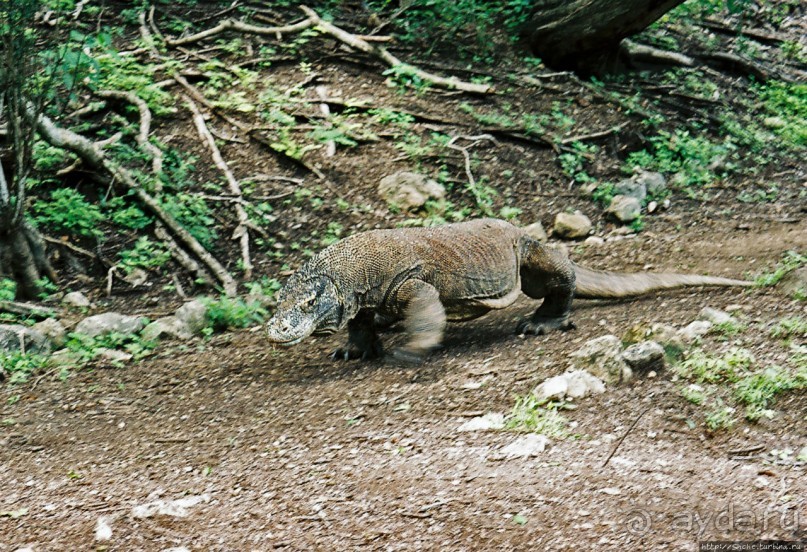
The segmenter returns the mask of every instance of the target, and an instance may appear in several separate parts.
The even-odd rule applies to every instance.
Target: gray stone
[[[72,307],[81,308],[89,308],[91,304],[90,300],[83,293],[79,292],[69,292],[63,297],[62,302],[67,305]]]
[[[47,337],[41,332],[32,328],[21,325],[13,324],[2,324],[0,327],[0,351],[17,351],[34,354],[47,354],[51,351],[51,346]]]
[[[707,321],[713,324],[720,324],[736,322],[738,321],[727,312],[709,307],[704,307],[699,314],[699,319]]]
[[[80,322],[75,328],[75,332],[81,334],[91,337],[96,337],[113,333],[128,335],[135,334],[144,328],[146,324],[146,319],[142,317],[124,315],[113,312],[109,312],[88,317]]]
[[[661,344],[654,341],[644,341],[628,347],[622,352],[622,359],[634,370],[639,370],[646,371],[660,368],[664,362],[664,349]]]
[[[184,304],[176,311],[175,316],[178,321],[184,325],[191,334],[196,334],[202,331],[207,325],[207,320],[208,308],[202,301],[195,299]]]
[[[657,197],[662,193],[667,190],[667,181],[663,174],[658,172],[642,171],[634,177],[638,183],[644,186],[648,194],[652,197]]]
[[[500,413],[489,413],[483,416],[473,418],[462,424],[458,429],[458,431],[476,431],[499,430],[504,428],[505,422],[504,414]]]
[[[712,322],[704,320],[698,320],[691,323],[677,332],[678,337],[682,340],[684,344],[689,344],[698,341],[703,336],[707,334],[713,325]]]
[[[797,294],[802,294],[807,295],[807,266],[805,266],[791,271],[783,277],[778,285],[779,289],[788,296],[793,296]]]
[[[546,232],[541,222],[535,222],[523,228],[524,232],[530,237],[542,243],[547,241],[548,237]]]
[[[605,213],[609,217],[623,223],[628,223],[637,219],[641,214],[641,206],[640,201],[633,197],[622,195],[615,195]]]
[[[147,325],[141,332],[142,339],[146,341],[156,341],[163,338],[170,338],[182,340],[186,340],[192,338],[193,334],[185,324],[174,316],[168,316],[156,320]]]
[[[111,364],[116,365],[124,364],[133,358],[132,354],[121,350],[106,348],[99,348],[95,350],[94,360],[106,361]]]
[[[621,357],[621,341],[615,335],[606,335],[587,342],[578,350],[570,354],[573,364],[576,368],[584,370],[608,384],[614,384],[629,381],[633,375],[630,368]]]
[[[568,239],[576,239],[585,237],[592,231],[592,224],[589,218],[578,211],[572,213],[561,212],[556,215],[553,228],[553,234],[559,238]]]
[[[508,445],[502,448],[497,456],[501,456],[505,459],[516,458],[524,458],[536,455],[544,451],[549,443],[549,439],[544,435],[535,433],[531,433],[520,437]]]
[[[601,245],[605,243],[605,241],[602,237],[598,236],[590,236],[584,240],[584,243],[588,245],[592,245],[596,246]]]
[[[583,370],[572,371],[553,377],[547,379],[535,388],[532,393],[539,401],[546,402],[554,399],[561,400],[565,398],[582,398],[590,394],[601,393],[605,391],[604,383],[598,378]]]
[[[638,181],[634,179],[627,179],[621,181],[614,185],[614,194],[634,198],[640,203],[647,197],[647,189],[643,182]]]
[[[400,172],[385,177],[379,182],[378,192],[383,199],[390,205],[397,207],[405,211],[414,211],[424,206],[429,199],[443,199],[445,195],[445,190],[441,185],[421,174],[409,172]]]
[[[41,333],[50,341],[54,349],[59,349],[65,344],[67,332],[61,322],[54,318],[48,318],[33,325],[32,328]]]

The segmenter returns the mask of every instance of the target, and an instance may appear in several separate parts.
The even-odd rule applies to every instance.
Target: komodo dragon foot
[[[517,326],[516,335],[544,335],[553,330],[566,331],[577,328],[575,324],[567,318],[532,317],[523,321]]]

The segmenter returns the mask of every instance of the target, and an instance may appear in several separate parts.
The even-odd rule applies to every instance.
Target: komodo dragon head
[[[342,328],[347,321],[344,307],[337,288],[329,277],[321,274],[310,275],[299,272],[292,276],[278,295],[278,305],[274,316],[267,324],[267,336],[269,341],[285,345],[294,345],[312,334],[330,334]]]

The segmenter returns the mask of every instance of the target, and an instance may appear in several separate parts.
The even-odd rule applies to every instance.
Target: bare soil
[[[545,453],[528,459],[496,460],[496,451],[519,437],[511,431],[459,432],[458,427],[474,415],[510,411],[515,401],[545,378],[566,371],[569,355],[587,340],[609,333],[621,336],[637,323],[689,324],[703,307],[730,308],[749,328],[735,337],[706,336],[703,349],[718,352],[739,345],[752,351],[761,364],[782,363],[791,354],[788,343],[769,337],[769,328],[785,316],[805,316],[805,306],[774,288],[747,291],[694,289],[620,302],[577,302],[574,318],[577,330],[535,338],[514,336],[515,323],[534,308],[525,298],[510,309],[449,327],[443,348],[417,367],[374,362],[334,362],[327,357],[344,336],[310,339],[291,349],[272,348],[257,329],[230,332],[184,344],[163,343],[153,356],[122,369],[98,364],[61,381],[46,374],[20,386],[0,386],[0,550],[160,550],[183,546],[191,550],[622,550],[695,550],[702,540],[804,539],[807,520],[807,479],[804,465],[776,459],[770,451],[807,446],[807,394],[785,394],[775,403],[776,417],[714,433],[703,428],[703,410],[682,399],[676,377],[666,369],[585,399],[566,415],[574,436],[553,441]],[[573,259],[587,266],[620,270],[672,270],[736,277],[769,271],[787,250],[807,251],[803,201],[804,160],[793,159],[753,177],[738,176],[713,183],[704,202],[674,194],[671,209],[647,218],[644,232],[600,245],[571,244]],[[295,187],[269,180],[250,191],[257,196],[288,193],[289,203],[278,202],[266,245],[254,247],[258,275],[279,277],[305,260],[300,249],[318,249],[329,222],[340,222],[346,233],[398,224],[409,215],[391,212],[374,191],[379,178],[397,171],[417,169],[433,174],[443,165],[456,183],[448,198],[459,206],[470,203],[460,154],[413,161],[393,145],[401,136],[379,126],[379,138],[327,157],[321,149],[305,157],[329,176],[326,183],[254,143],[221,142],[222,153],[240,180],[261,173],[298,177],[324,202],[317,207],[293,195]],[[591,173],[603,180],[617,178],[622,160],[644,138],[641,120],[559,76],[546,89],[517,85],[496,74],[500,97],[472,98],[436,92],[402,94],[384,83],[383,67],[327,44],[308,59],[317,78],[306,83],[298,118],[320,117],[313,86],[324,83],[332,97],[357,99],[422,115],[407,133],[477,134],[488,131],[459,107],[468,101],[479,110],[499,108],[545,113],[561,101],[579,122],[573,134],[587,134],[628,122],[622,131],[604,139]],[[475,170],[499,191],[493,207],[518,206],[522,223],[542,220],[548,226],[556,212],[577,207],[593,216],[599,236],[616,229],[559,169],[554,151],[538,144],[497,134],[498,143],[479,142]],[[111,298],[63,259],[60,269],[74,278],[69,284],[92,295],[98,311],[117,309],[157,315],[170,312],[181,300],[161,290],[171,276],[154,274],[148,286],[131,290],[118,281]],[[219,178],[184,109],[172,118],[157,120],[155,132],[199,158],[194,185]],[[181,516],[133,517],[135,505],[198,495],[208,498]],[[218,208],[216,253],[234,271],[239,247],[229,239],[235,218],[230,205]],[[284,90],[307,80],[296,62],[275,64],[262,77]],[[737,192],[772,181],[780,187],[776,200],[765,203],[738,203]],[[112,527],[112,540],[96,542],[94,534],[100,516]],[[105,242],[107,256],[136,235]],[[208,123],[225,134],[234,130],[213,116]],[[106,274],[98,267],[88,269],[90,277]],[[179,275],[189,291],[191,276]]]

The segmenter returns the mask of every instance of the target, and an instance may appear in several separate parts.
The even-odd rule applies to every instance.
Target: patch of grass
[[[147,236],[140,236],[132,248],[120,251],[118,254],[121,259],[120,265],[128,274],[136,268],[150,269],[153,268],[159,268],[165,265],[171,257],[171,253],[160,243],[155,243]]]
[[[222,296],[217,299],[208,299],[204,301],[207,309],[208,326],[205,333],[210,334],[215,331],[221,331],[231,328],[243,328],[262,323],[267,317],[267,310],[257,301],[251,300],[247,301],[241,298],[233,298]]]
[[[679,375],[687,379],[702,383],[734,382],[738,380],[741,374],[752,366],[754,359],[747,349],[733,348],[725,354],[718,356],[708,354],[700,350],[691,351],[682,362],[676,366],[676,370]]]
[[[518,397],[512,411],[506,420],[505,427],[511,430],[533,432],[542,434],[548,437],[562,438],[567,435],[567,419],[558,412],[559,405],[552,403],[546,403],[537,399],[532,393],[522,397]]]
[[[7,351],[0,351],[0,374],[7,376],[9,383],[13,384],[25,382],[34,373],[45,367],[47,361],[47,357],[41,355],[27,354],[16,351],[11,352]]]
[[[767,408],[777,394],[796,389],[803,389],[807,383],[805,378],[792,374],[784,368],[776,366],[766,368],[759,372],[741,378],[733,387],[734,398],[746,406],[746,418],[750,421],[755,421],[762,417],[772,417],[774,413]]]
[[[691,403],[696,405],[700,405],[705,403],[707,399],[707,394],[703,387],[695,384],[690,384],[689,386],[680,388],[680,392],[681,396]]]
[[[734,319],[714,324],[710,329],[710,333],[716,334],[727,337],[735,336],[745,331],[746,329],[746,325],[735,319]]]
[[[801,316],[795,316],[780,320],[775,326],[770,329],[769,334],[771,337],[779,339],[787,339],[794,336],[798,336],[807,337],[807,319]]]
[[[754,285],[758,287],[768,287],[778,284],[786,275],[795,270],[804,266],[807,264],[807,256],[791,249],[784,254],[782,261],[780,261],[772,272],[760,274],[754,281]]]
[[[705,418],[705,423],[708,428],[713,431],[726,430],[732,428],[735,422],[734,414],[735,410],[733,407],[726,406],[722,401],[718,400],[713,408],[706,413]]]

